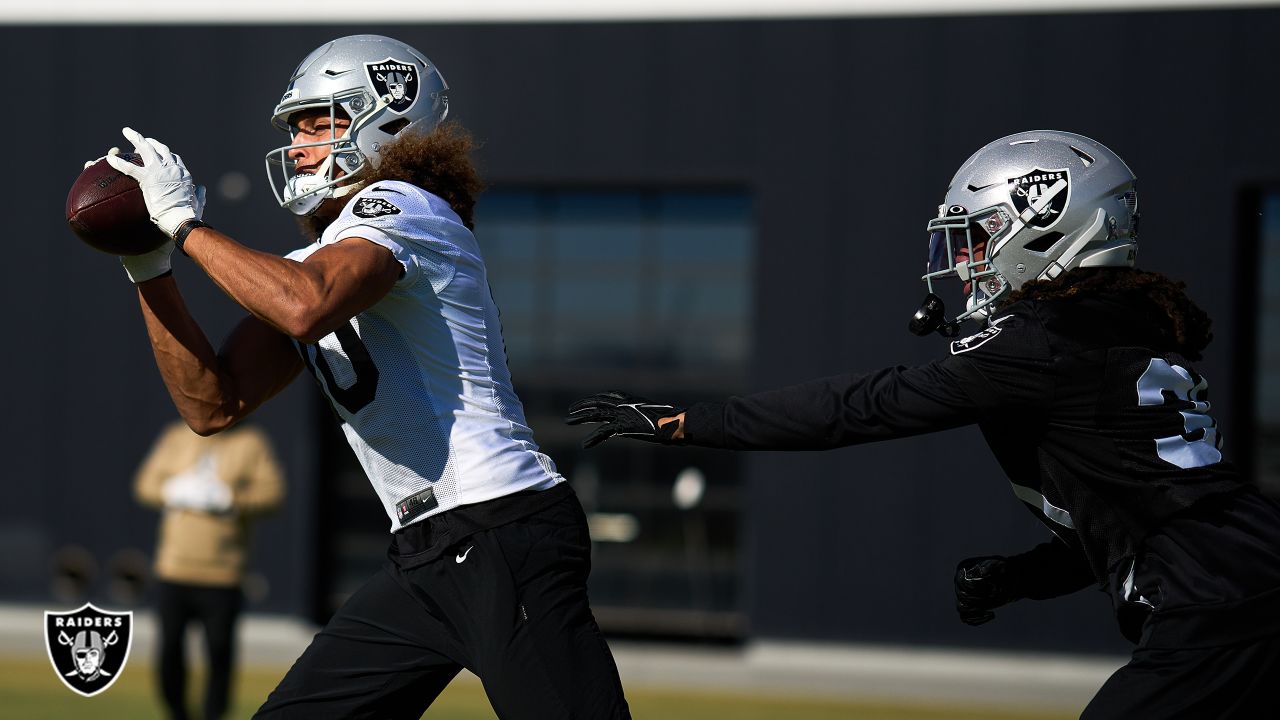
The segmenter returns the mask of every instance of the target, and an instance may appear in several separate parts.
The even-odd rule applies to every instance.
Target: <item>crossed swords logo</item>
[[[132,611],[118,613],[102,610],[88,603],[78,609],[70,612],[45,611],[45,643],[49,658],[56,675],[67,688],[83,696],[90,697],[105,691],[120,677],[128,659],[132,642]]]

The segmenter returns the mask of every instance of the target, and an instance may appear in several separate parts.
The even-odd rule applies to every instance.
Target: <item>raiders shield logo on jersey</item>
[[[396,206],[390,202],[379,198],[365,197],[358,199],[352,211],[357,216],[365,218],[374,218],[387,215],[399,214],[402,211]]]
[[[987,327],[978,333],[951,342],[950,349],[954,356],[977,348],[997,337],[1001,332],[1001,325],[1012,317],[1010,314],[1005,316],[991,319]]]
[[[79,609],[69,612],[45,612],[45,632],[46,648],[55,672],[64,684],[74,692],[87,697],[103,692],[117,680],[127,660],[131,648],[133,611],[117,613],[105,611],[87,603]]]
[[[1069,171],[1065,169],[1057,170],[1043,170],[1038,168],[1021,176],[1009,178],[1008,185],[1011,201],[1019,214],[1024,216],[1028,208],[1032,208],[1033,214],[1026,224],[1031,227],[1045,229],[1056,223],[1069,202],[1070,184]]]
[[[379,97],[390,95],[392,99],[388,109],[397,114],[402,114],[411,108],[418,99],[420,83],[420,79],[415,65],[394,59],[389,57],[382,61],[365,64],[368,79],[375,94]]]

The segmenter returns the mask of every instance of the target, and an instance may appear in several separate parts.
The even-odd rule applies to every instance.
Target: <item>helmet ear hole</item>
[[[406,118],[399,118],[379,126],[378,129],[387,134],[393,136],[402,130],[410,124],[410,120]]]
[[[1027,243],[1024,247],[1028,250],[1041,253],[1046,252],[1060,240],[1064,237],[1062,233],[1058,232],[1049,232]]]
[[[1083,150],[1073,145],[1069,146],[1069,148],[1074,154],[1080,158],[1086,168],[1093,164],[1095,160],[1092,156]]]

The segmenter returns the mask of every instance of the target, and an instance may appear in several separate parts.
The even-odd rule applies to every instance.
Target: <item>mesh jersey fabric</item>
[[[479,503],[528,489],[545,489],[564,481],[550,458],[538,451],[508,370],[498,311],[489,289],[484,263],[476,239],[444,200],[412,184],[382,180],[356,193],[317,242],[285,256],[301,262],[321,247],[355,236],[388,248],[405,271],[387,296],[314,345],[299,343],[300,352],[341,421],[345,435],[391,520],[391,531],[459,506]],[[402,518],[406,499],[430,489],[435,507]]]

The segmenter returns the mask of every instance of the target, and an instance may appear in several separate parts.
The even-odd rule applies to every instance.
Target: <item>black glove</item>
[[[571,425],[586,423],[604,423],[582,441],[583,448],[590,448],[614,436],[627,437],[658,443],[669,443],[680,423],[672,422],[660,428],[657,423],[660,419],[678,415],[685,410],[668,404],[651,403],[645,399],[619,391],[611,391],[590,396],[579,400],[570,407],[565,422]]]
[[[956,608],[962,622],[974,626],[983,624],[995,618],[994,609],[1021,598],[1022,594],[1016,589],[1016,579],[1013,575],[1008,558],[997,556],[986,556],[965,559],[958,564],[955,575]]]

